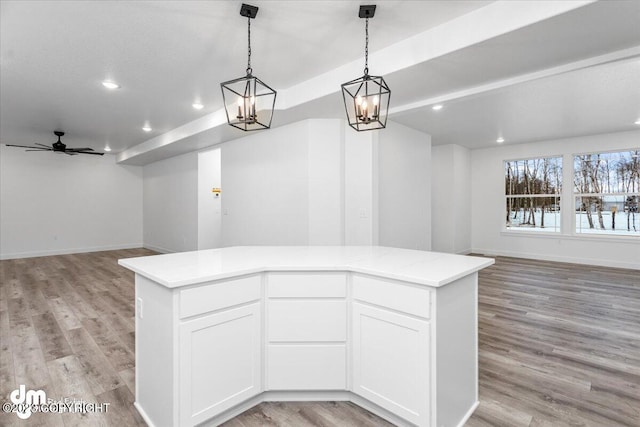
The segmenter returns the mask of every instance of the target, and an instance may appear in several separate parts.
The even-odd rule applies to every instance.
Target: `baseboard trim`
[[[149,427],[155,427],[155,425],[151,420],[144,410],[137,401],[134,401],[133,405],[141,416],[145,422],[148,426]]]
[[[285,401],[349,401],[361,407],[399,427],[415,427],[414,424],[410,423],[387,410],[368,400],[348,391],[337,390],[335,391],[266,391],[243,402],[204,422],[199,426],[217,426],[239,415],[257,405],[263,402]],[[155,427],[142,407],[135,401],[134,405],[146,423],[151,427]],[[477,406],[477,403],[466,413],[462,423],[458,426],[462,426],[471,415]]]
[[[163,254],[172,253],[177,252],[166,248],[145,243],[145,244],[141,245],[146,249],[152,250]]]
[[[627,269],[640,270],[640,266],[638,263],[618,261],[605,260],[590,258],[580,258],[554,255],[530,253],[514,252],[477,248],[473,248],[472,253],[481,254],[489,256],[501,256],[517,258],[530,259],[557,262],[587,265]]]
[[[114,250],[133,249],[144,247],[142,243],[130,243],[132,244],[112,245],[91,247],[79,248],[60,249],[52,250],[35,251],[12,253],[8,253],[0,254],[0,260],[4,260],[26,258],[43,257],[47,256],[64,255],[81,253],[98,252]]]
[[[457,427],[463,427],[472,415],[479,405],[481,403],[477,400],[470,408],[469,410],[461,420]]]

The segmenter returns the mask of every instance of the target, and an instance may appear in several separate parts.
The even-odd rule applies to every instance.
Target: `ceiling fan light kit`
[[[221,83],[221,87],[227,120],[228,124],[244,131],[249,131],[269,129],[272,121],[277,92],[257,77],[252,74],[251,61],[251,20],[256,18],[258,7],[242,4],[240,15],[247,18],[248,26],[248,56],[246,72],[245,76]]]
[[[347,120],[350,126],[357,131],[365,131],[385,128],[387,120],[391,91],[382,76],[375,76],[369,75],[368,60],[369,30],[368,32],[369,19],[375,16],[376,5],[364,5],[359,8],[359,17],[365,19],[365,64],[363,76],[345,83],[341,85]]]

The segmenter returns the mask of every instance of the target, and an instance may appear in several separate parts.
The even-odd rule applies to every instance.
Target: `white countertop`
[[[173,288],[265,271],[350,271],[416,283],[434,287],[439,287],[472,273],[494,264],[494,259],[449,254],[444,253],[373,246],[246,246],[215,249],[132,258],[118,260],[119,264],[151,280],[169,288]]]

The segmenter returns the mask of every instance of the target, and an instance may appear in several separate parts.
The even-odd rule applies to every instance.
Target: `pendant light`
[[[256,18],[258,7],[242,4],[240,14],[248,19],[248,56],[246,76],[221,83],[221,87],[228,124],[244,131],[250,131],[270,128],[275,105],[276,91],[252,74],[251,61],[251,20]]]
[[[376,6],[372,5],[360,6],[359,17],[365,19],[365,60],[364,75],[357,79],[345,83],[341,85],[347,117],[350,126],[358,131],[381,129],[386,127],[390,96],[391,92],[383,77],[369,75],[368,62],[368,54],[369,34],[368,29],[369,19],[374,17]]]

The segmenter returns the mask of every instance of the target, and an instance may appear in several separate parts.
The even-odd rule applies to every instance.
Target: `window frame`
[[[509,198],[554,198],[559,199],[560,212],[558,228],[552,231],[539,228],[529,228],[507,227],[506,221],[502,220],[501,233],[517,235],[528,235],[557,237],[563,234],[563,225],[562,214],[563,210],[562,201],[565,197],[564,193],[565,189],[564,174],[564,164],[565,154],[549,154],[547,155],[521,157],[502,160],[502,181],[504,186],[506,175],[506,163],[512,162],[548,159],[560,159],[560,167],[561,169],[558,182],[561,186],[561,190],[555,193],[539,194],[514,194],[508,195],[505,188],[503,192],[503,212],[506,212]]]
[[[575,158],[579,156],[616,153],[636,151],[640,151],[640,147],[630,148],[610,149],[602,151],[591,151],[571,153],[569,161],[570,162],[572,181],[571,192],[571,196],[573,211],[575,211],[575,202],[578,197],[591,197],[614,196],[624,196],[633,195],[640,198],[640,186],[637,192],[629,192],[611,193],[607,192],[597,193],[577,193],[573,180],[576,172],[575,163]],[[600,232],[577,232],[577,215],[571,214],[571,236],[577,239],[586,238],[596,240],[614,240],[631,241],[640,237],[640,231],[636,233],[623,234]],[[638,214],[640,217],[640,210]]]

